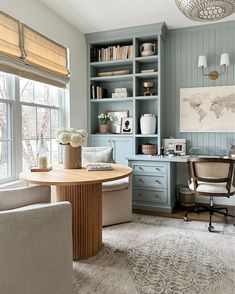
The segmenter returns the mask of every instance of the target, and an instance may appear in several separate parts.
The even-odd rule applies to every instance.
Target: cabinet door
[[[112,147],[111,144],[111,138],[108,136],[91,136],[90,140],[91,144],[91,147],[103,147],[105,146]]]
[[[126,160],[126,157],[133,155],[133,139],[131,138],[116,137],[112,137],[111,140],[112,145],[113,149],[114,157],[115,161],[120,164],[128,165],[128,160]]]

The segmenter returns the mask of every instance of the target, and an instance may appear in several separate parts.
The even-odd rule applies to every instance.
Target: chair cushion
[[[198,192],[215,193],[219,194],[220,193],[228,193],[227,189],[226,188],[226,183],[212,183],[202,182],[198,182],[198,186],[196,190]],[[190,189],[194,191],[194,186],[192,182],[189,186]],[[231,187],[230,192],[235,192],[235,188],[232,184]]]
[[[127,177],[125,178],[108,182],[103,183],[102,186],[102,192],[106,192],[117,191],[121,190],[128,189],[129,185],[129,178]]]
[[[82,161],[86,163],[96,162],[107,163],[115,163],[114,159],[113,158],[113,148],[111,147],[83,147],[82,150]]]

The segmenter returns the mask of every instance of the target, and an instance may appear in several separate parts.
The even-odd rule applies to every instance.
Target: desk
[[[137,155],[129,157],[128,158],[129,165],[133,168],[133,208],[139,210],[154,211],[171,213],[174,207],[177,198],[176,185],[182,184],[187,185],[188,176],[187,165],[186,166],[188,156],[180,156],[170,157],[166,156],[162,157],[158,156]],[[231,206],[235,206],[235,197],[228,198],[220,197],[215,199],[215,204]],[[204,203],[208,202],[205,196],[196,196],[197,202]]]
[[[25,171],[20,174],[20,179],[28,183],[40,185],[55,185],[56,187],[58,201],[70,201],[72,208],[72,221],[73,243],[73,260],[88,258],[96,254],[102,248],[102,182],[112,181],[126,177],[132,173],[132,169],[128,167],[116,164],[113,164],[113,171],[92,171],[88,172],[84,167],[81,169],[65,169],[60,166],[56,167],[51,172],[35,172]]]

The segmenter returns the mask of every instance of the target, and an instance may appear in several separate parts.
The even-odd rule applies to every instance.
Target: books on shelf
[[[90,52],[90,61],[93,62],[110,61],[117,60],[132,59],[134,55],[133,52],[133,45],[126,45],[120,46],[122,45],[115,45],[117,46],[102,47],[104,48],[95,47],[91,47]]]
[[[107,98],[107,89],[103,88],[103,87],[91,85],[90,95],[91,97],[89,98],[94,99],[98,99]]]

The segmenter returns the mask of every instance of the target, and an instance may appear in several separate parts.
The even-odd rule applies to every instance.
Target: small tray
[[[32,172],[48,172],[52,170],[52,166],[51,166],[47,168],[32,167],[30,170]]]

